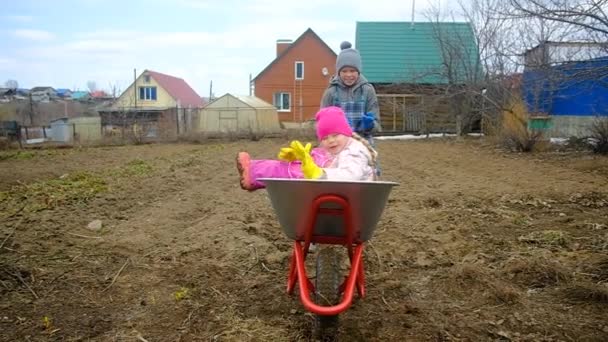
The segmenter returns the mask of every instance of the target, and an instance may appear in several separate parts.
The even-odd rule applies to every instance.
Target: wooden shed
[[[254,96],[240,96],[227,93],[206,105],[201,111],[199,117],[199,131],[204,133],[215,134],[235,134],[239,135],[256,134],[268,134],[277,133],[281,130],[276,107]]]

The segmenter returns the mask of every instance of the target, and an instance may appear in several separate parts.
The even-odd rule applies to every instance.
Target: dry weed
[[[575,301],[597,303],[608,303],[608,284],[604,283],[600,284],[586,283],[577,283],[567,287],[563,290],[565,297]]]
[[[503,268],[504,273],[517,282],[529,287],[539,288],[556,285],[562,283],[566,283],[571,279],[571,275],[565,267],[551,260],[536,258],[525,259],[521,258],[518,258],[509,260]]]
[[[463,264],[453,268],[449,275],[450,280],[443,285],[453,289],[458,288],[469,294],[476,293],[483,293],[485,297],[499,303],[513,304],[519,301],[520,293],[516,288],[500,279],[493,274],[489,272],[477,265],[469,264]],[[455,282],[459,286],[453,286]]]

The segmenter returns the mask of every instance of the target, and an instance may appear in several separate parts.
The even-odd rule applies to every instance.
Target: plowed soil
[[[314,317],[305,311],[298,297],[284,293],[292,243],[283,234],[264,190],[249,193],[240,189],[234,159],[237,151],[246,150],[255,158],[271,158],[287,141],[281,138],[257,141],[209,142],[201,144],[168,144],[1,152],[0,169],[0,341],[309,341]],[[401,183],[394,189],[372,240],[364,248],[367,294],[340,317],[340,341],[608,341],[608,159],[581,152],[552,152],[520,154],[506,152],[481,139],[469,140],[378,141],[384,179]],[[101,228],[88,225],[100,219]]]

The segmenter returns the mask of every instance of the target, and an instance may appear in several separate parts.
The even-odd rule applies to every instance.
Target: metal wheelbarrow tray
[[[325,317],[335,317],[349,308],[352,303],[355,288],[362,299],[365,295],[363,257],[363,243],[371,238],[387,202],[391,189],[398,184],[393,182],[371,181],[352,181],[285,179],[259,179],[264,182],[272,205],[281,226],[286,236],[294,240],[293,249],[287,284],[287,294],[293,294],[297,282],[302,303],[307,310],[317,315],[321,323]],[[336,297],[328,306],[319,302],[319,256],[317,256],[316,285],[311,282],[306,273],[305,262],[311,243],[320,244],[343,245],[347,251],[351,267],[349,273],[341,284],[336,284],[332,290]],[[315,298],[311,300],[311,292]],[[339,269],[336,274],[339,278]]]
[[[284,232],[289,239],[304,241],[310,215],[310,208],[315,199],[322,195],[331,194],[344,198],[350,206],[354,242],[364,242],[371,238],[384,209],[392,188],[399,184],[394,182],[374,181],[345,181],[323,180],[285,179],[269,179],[263,178],[269,197],[280,224]],[[340,237],[345,237],[345,223],[343,217],[320,212],[316,219],[313,235]],[[330,209],[337,209],[340,207],[334,203],[325,203],[320,207]]]

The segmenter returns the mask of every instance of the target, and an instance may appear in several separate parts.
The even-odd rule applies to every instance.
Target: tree
[[[599,42],[606,42],[608,38],[608,1],[602,0],[507,0],[510,10],[507,16],[515,18],[538,18],[550,22],[556,22],[564,24],[567,27],[575,28],[587,35],[581,36],[587,40]]]
[[[95,81],[93,81],[89,80],[88,82],[87,80],[87,87],[91,93],[97,90],[97,86]]]
[[[16,80],[10,79],[5,82],[5,87],[8,88],[13,89],[17,89],[18,87],[18,82]]]
[[[112,98],[115,99],[121,94],[121,90],[117,84],[111,82],[109,83],[110,95],[112,95]]]
[[[431,7],[426,14],[427,18],[433,25],[432,38],[437,44],[441,59],[441,65],[428,71],[426,75],[443,80],[443,84],[435,89],[433,104],[445,103],[450,109],[450,116],[455,126],[456,133],[460,135],[468,133],[481,119],[483,105],[481,100],[482,92],[487,86],[488,76],[487,70],[490,63],[487,56],[495,56],[493,50],[496,38],[500,32],[500,22],[491,22],[487,7],[496,6],[501,2],[495,0],[488,0],[487,2],[473,1],[481,6],[474,6],[466,13],[468,25],[446,26],[445,16],[438,7]],[[427,121],[434,110],[428,109],[426,117]],[[451,21],[456,21],[452,15]],[[505,68],[501,63],[500,68]]]

